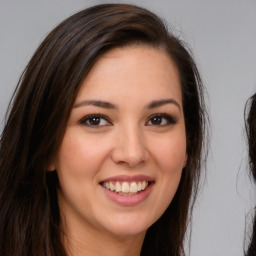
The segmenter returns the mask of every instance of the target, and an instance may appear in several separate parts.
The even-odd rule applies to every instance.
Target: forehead
[[[78,94],[77,100],[83,98],[98,97],[102,97],[106,100],[110,100],[114,97],[118,97],[123,100],[132,98],[141,97],[141,99],[155,100],[155,98],[165,98],[168,96],[176,98],[176,100],[181,101],[181,89],[178,71],[174,63],[165,51],[146,46],[140,46],[132,46],[121,48],[116,48],[109,51],[99,58],[83,82],[82,86]]]

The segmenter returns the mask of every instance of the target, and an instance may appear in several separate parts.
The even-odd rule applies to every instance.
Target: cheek
[[[151,147],[152,156],[154,156],[155,160],[160,167],[164,175],[171,175],[171,173],[180,172],[184,166],[186,158],[186,139],[185,132],[181,133],[176,136],[169,136],[165,138],[163,138],[160,142],[159,140],[157,144],[153,142],[154,145],[159,145],[157,146]]]
[[[103,142],[100,138],[85,136],[82,132],[74,130],[73,132],[71,127],[65,134],[61,147],[59,151],[56,165],[57,169],[62,170],[67,170],[74,175],[86,175],[94,174],[103,162],[106,157],[107,153],[107,149],[106,147],[107,143],[103,143]]]
[[[177,133],[174,135],[170,135],[165,137],[160,140],[158,138],[151,142],[156,146],[152,147],[151,154],[154,158],[155,167],[157,168],[157,183],[155,188],[154,209],[154,213],[155,219],[158,219],[164,212],[170,204],[176,192],[180,182],[182,171],[186,158],[186,139],[185,132]]]
[[[169,200],[168,197],[169,194],[171,200],[174,195],[179,184],[186,157],[186,148],[185,143],[183,144],[178,144],[174,143],[170,144],[166,143],[166,145],[162,145],[161,149],[157,152],[157,157],[159,168],[161,172],[162,180],[162,187],[164,191],[164,196],[168,198],[166,199]]]

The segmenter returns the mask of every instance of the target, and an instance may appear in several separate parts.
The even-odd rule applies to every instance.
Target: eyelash
[[[146,122],[146,126],[148,122],[151,121],[151,123],[154,118],[160,119],[162,122],[164,118],[166,120],[166,124],[152,124],[150,125],[152,126],[156,126],[163,127],[175,124],[177,123],[177,120],[175,118],[168,114],[164,113],[157,113],[159,114],[154,114],[150,116],[148,121]],[[155,120],[158,121],[160,120]]]
[[[80,124],[90,127],[94,128],[98,128],[107,126],[111,126],[112,124],[108,117],[104,116],[106,115],[98,114],[93,114],[86,116],[79,121]],[[146,126],[154,126],[163,127],[175,124],[177,123],[177,120],[170,115],[165,113],[157,113],[159,114],[155,114],[151,115],[146,123]],[[101,123],[103,119],[105,123],[106,122],[108,123],[106,124],[100,125],[100,121]],[[160,124],[154,124],[153,123],[153,119],[155,118],[154,123],[155,121],[158,123],[160,120]],[[167,120],[165,124],[161,124],[163,121],[163,119]],[[151,124],[148,123],[151,122]],[[92,123],[95,122],[94,124]]]
[[[105,116],[101,114],[92,114],[87,116],[86,116],[79,121],[80,124],[91,127],[96,128],[98,128],[102,126],[111,126],[112,124],[109,119]],[[102,122],[101,121],[102,119],[108,123],[109,124],[99,125],[99,123],[98,122]],[[97,122],[96,123],[97,124],[87,123],[89,122],[94,120],[92,119],[98,119],[94,121],[97,121],[99,121]]]

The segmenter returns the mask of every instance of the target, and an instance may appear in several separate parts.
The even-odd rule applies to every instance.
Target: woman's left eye
[[[79,121],[79,123],[84,125],[97,128],[97,127],[104,126],[110,126],[111,124],[109,120],[105,117],[101,115],[91,115],[87,116],[83,118]]]
[[[167,114],[156,114],[152,116],[151,116],[147,122],[146,123],[147,126],[167,126],[173,124],[175,124],[177,121],[171,116]]]

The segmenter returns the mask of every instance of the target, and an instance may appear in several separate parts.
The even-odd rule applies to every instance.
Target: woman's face
[[[58,193],[60,210],[63,215],[69,232],[79,234],[85,230],[91,234],[99,232],[126,237],[142,234],[162,215],[171,202],[179,184],[183,167],[186,161],[186,137],[183,111],[181,87],[176,67],[167,55],[162,51],[145,46],[136,46],[115,49],[108,52],[99,59],[85,79],[76,99],[68,123],[61,146],[52,167],[57,169],[60,186]]]

